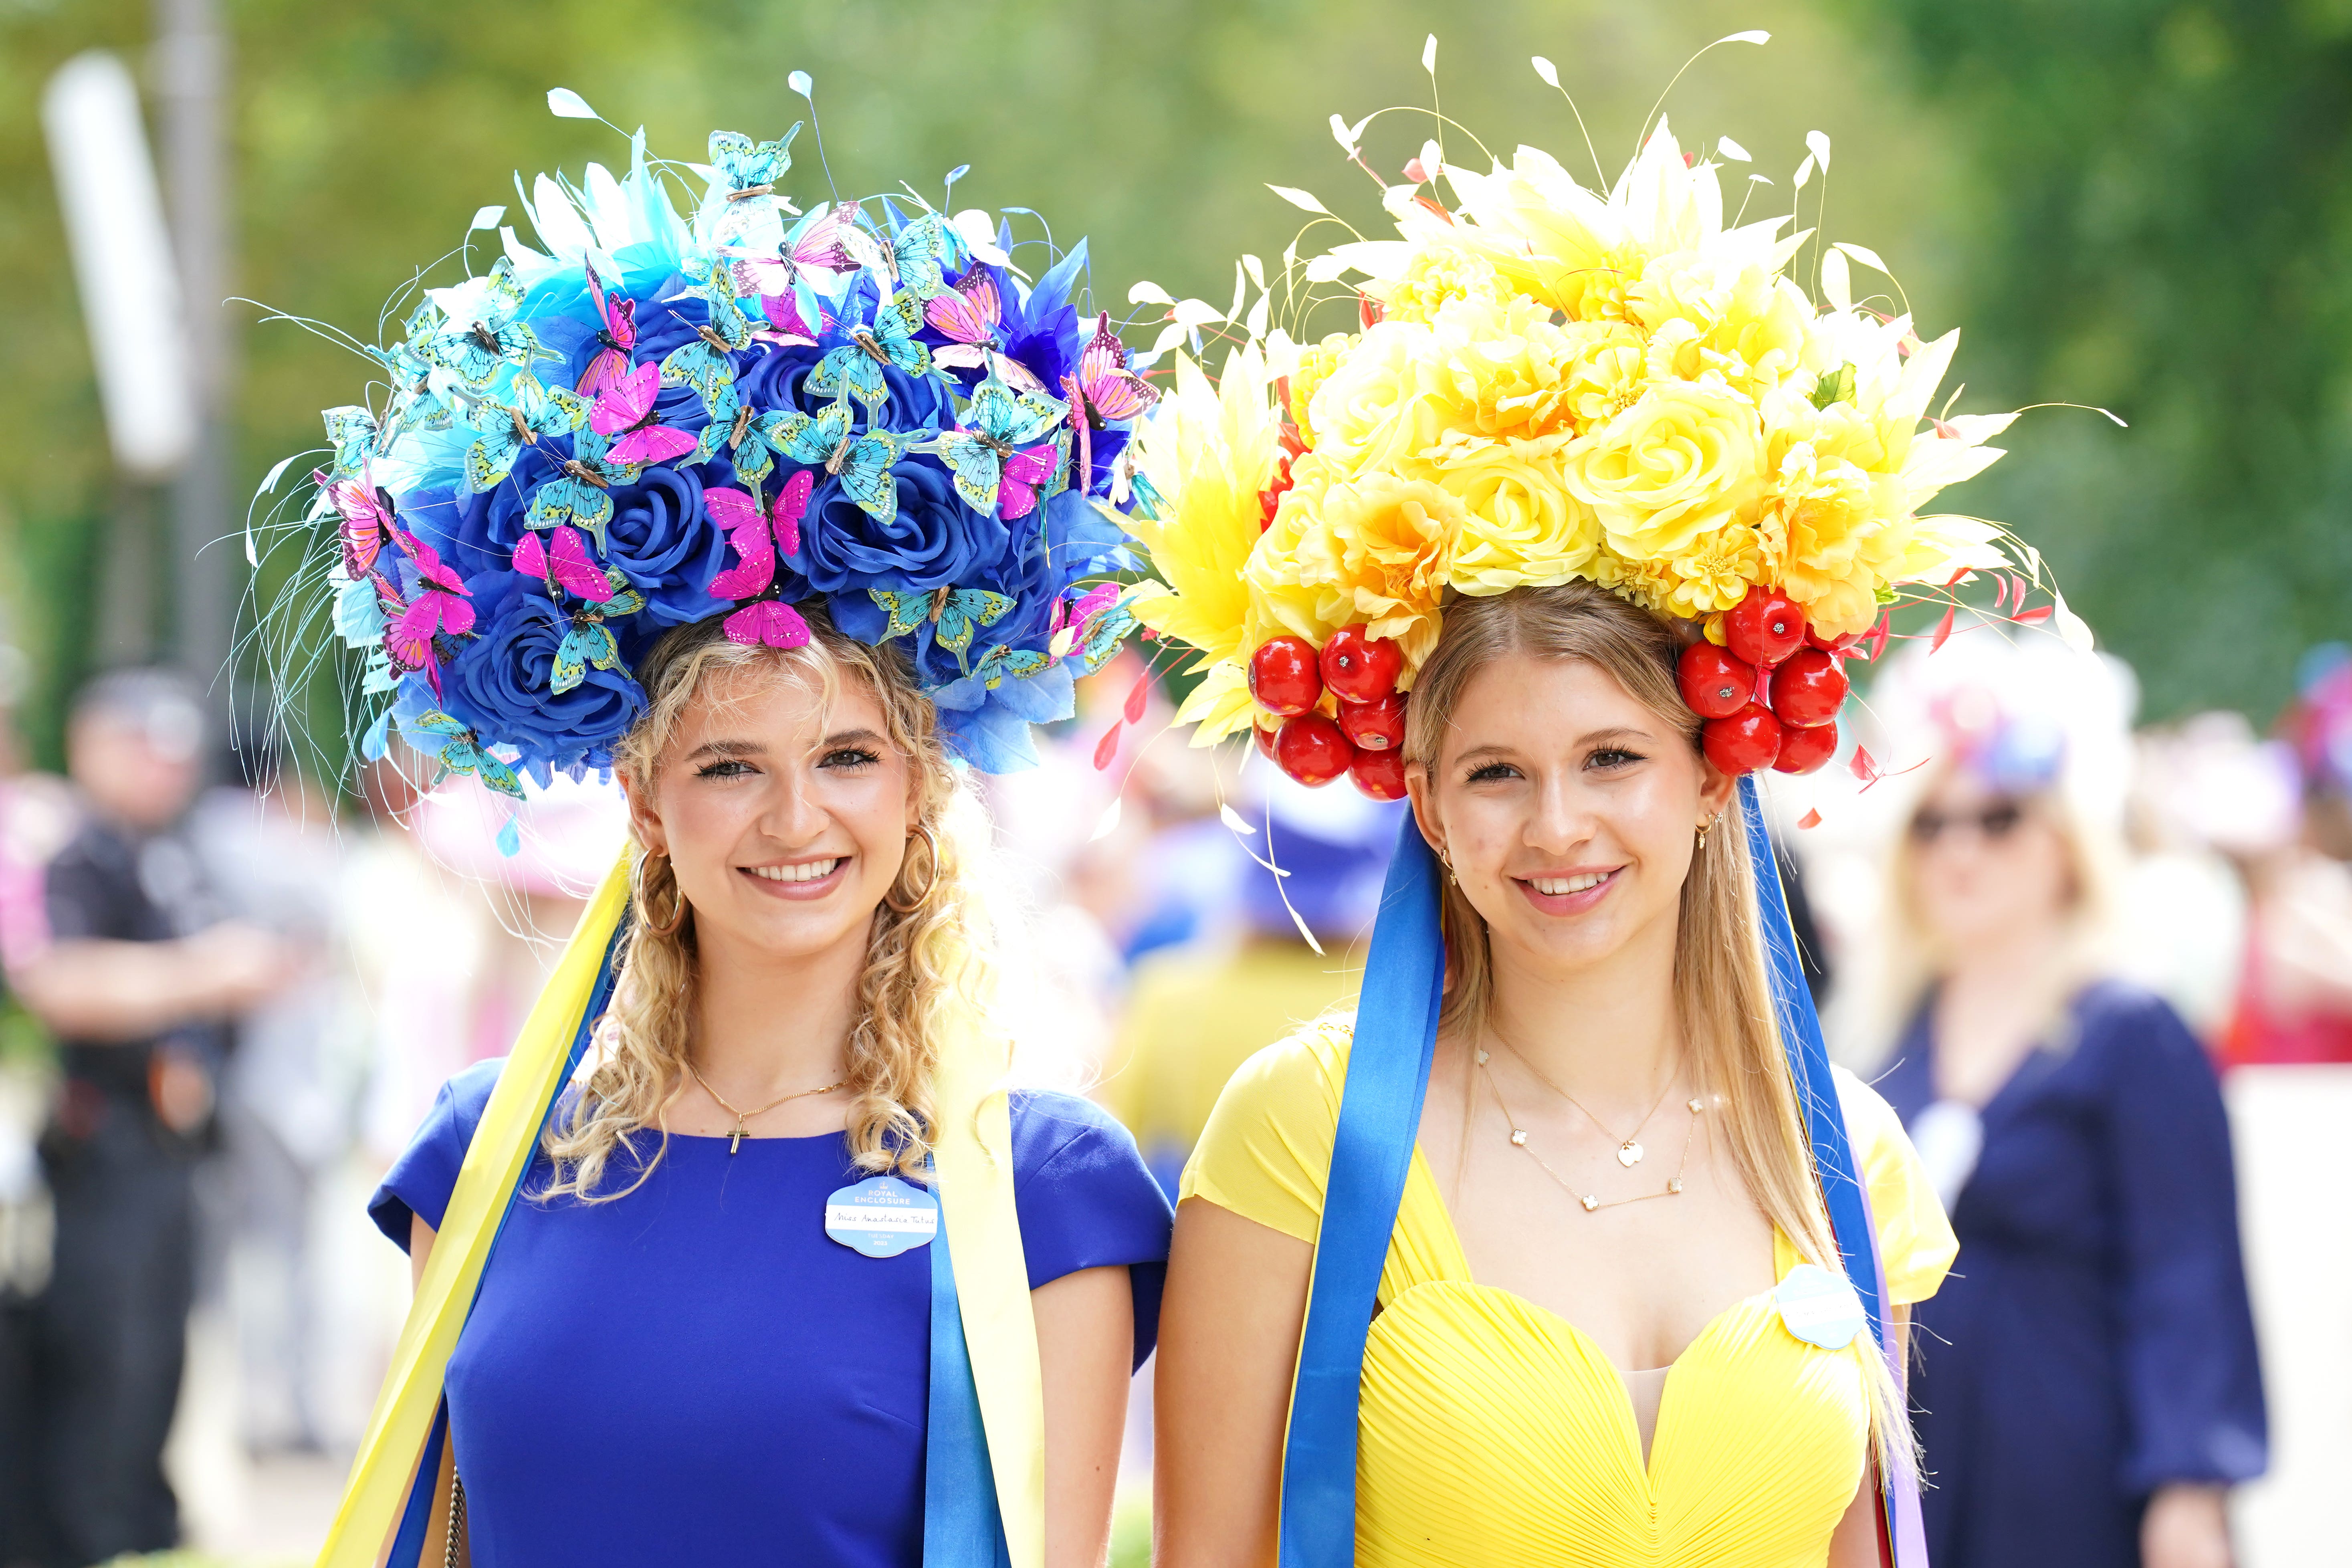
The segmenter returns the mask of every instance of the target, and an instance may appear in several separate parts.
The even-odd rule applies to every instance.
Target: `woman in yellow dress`
[[[1809,1568],[1923,1563],[1913,1442],[1899,1385],[1906,1308],[1935,1292],[1956,1245],[1899,1123],[1870,1089],[1830,1068],[1797,962],[1752,772],[1811,773],[1835,754],[1848,655],[1885,637],[1883,606],[1949,596],[1971,571],[2003,567],[2002,606],[2075,627],[2061,603],[2024,612],[2040,562],[1986,522],[1919,514],[1937,489],[1984,468],[2005,416],[1927,416],[1957,337],[1932,342],[1852,300],[1846,249],[1825,249],[1819,304],[1788,274],[1804,239],[1785,216],[1731,227],[1713,163],[1684,153],[1662,121],[1604,195],[1532,148],[1476,174],[1426,148],[1386,201],[1401,238],[1346,245],[1302,268],[1318,283],[1357,273],[1359,331],[1310,342],[1249,328],[1217,375],[1180,355],[1171,393],[1139,439],[1136,530],[1163,583],[1135,601],[1144,624],[1200,650],[1196,744],[1245,731],[1293,777],[1411,799],[1353,1016],[1330,1018],[1259,1053],[1229,1084],[1183,1177],[1158,1363],[1159,1562],[1168,1568],[1561,1564]],[[1246,321],[1302,324],[1286,277]]]

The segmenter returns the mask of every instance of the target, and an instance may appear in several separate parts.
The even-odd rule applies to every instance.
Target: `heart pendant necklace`
[[[1640,1133],[1654,1117],[1672,1089],[1675,1075],[1670,1072],[1665,1088],[1632,1131],[1621,1137],[1571,1095],[1550,1079],[1497,1034],[1496,1037],[1531,1075],[1569,1102],[1616,1144],[1615,1156],[1621,1165],[1630,1169],[1640,1163],[1646,1152],[1638,1141]],[[1483,1066],[1485,1058],[1482,1052],[1479,1058]]]
[[[1508,1142],[1527,1154],[1586,1212],[1662,1197],[1679,1195],[1685,1192],[1688,1162],[1701,1114],[1706,1110],[1706,1100],[1696,1096],[1685,1102],[1692,1118],[1687,1130],[1680,1164],[1663,1190],[1603,1201],[1596,1193],[1580,1192],[1529,1144],[1528,1132],[1519,1127],[1490,1068],[1488,1053],[1479,1048],[1475,1057],[1508,1128]],[[1620,1161],[1629,1168],[1641,1158],[1640,1147],[1629,1138],[1619,1149]],[[1625,1157],[1630,1146],[1633,1158]]]

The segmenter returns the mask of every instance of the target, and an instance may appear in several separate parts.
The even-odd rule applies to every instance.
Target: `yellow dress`
[[[1681,1353],[1667,1377],[1647,1464],[1624,1384],[1604,1355],[1568,1321],[1507,1291],[1475,1282],[1428,1165],[1416,1150],[1384,1268],[1361,1382],[1356,1563],[1362,1568],[1822,1568],[1833,1529],[1860,1484],[1871,1413],[1864,1356],[1876,1353],[1866,1332],[1842,1352],[1822,1351],[1787,1333],[1767,1291],[1728,1307]],[[1309,1030],[1255,1055],[1229,1084],[1185,1173],[1181,1191],[1311,1243],[1317,1234],[1348,1047],[1339,1031]],[[1892,1301],[1907,1305],[1935,1292],[1958,1245],[1896,1117],[1875,1093],[1840,1069],[1837,1087],[1867,1176]],[[1776,1276],[1801,1261],[1784,1237],[1775,1236]]]

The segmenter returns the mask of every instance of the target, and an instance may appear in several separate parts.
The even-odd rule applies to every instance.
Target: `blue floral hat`
[[[624,176],[592,163],[580,183],[541,174],[522,206],[537,247],[485,207],[473,226],[499,232],[503,253],[480,275],[424,292],[396,345],[367,348],[390,382],[374,405],[326,411],[332,460],[317,470],[313,523],[335,527],[336,556],[325,577],[336,631],[362,657],[362,752],[381,756],[391,729],[453,771],[520,796],[523,782],[604,769],[647,700],[632,670],[667,628],[719,616],[735,640],[790,648],[810,637],[797,605],[822,598],[835,626],[869,644],[905,639],[953,752],[985,772],[1033,763],[1027,726],[1069,716],[1075,678],[1100,668],[1135,626],[1113,574],[1127,573],[1128,432],[1154,400],[1105,316],[1082,315],[1087,247],[1015,243],[1009,226],[974,211],[950,216],[908,195],[798,206],[783,193],[792,142],[713,132],[707,164],[649,160],[639,131]],[[557,113],[590,114],[575,96],[558,89]],[[1046,263],[1033,279],[1021,264],[1034,250]]]

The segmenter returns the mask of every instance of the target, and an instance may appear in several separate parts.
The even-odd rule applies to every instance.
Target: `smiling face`
[[[876,910],[898,876],[915,822],[910,761],[891,742],[882,708],[864,680],[845,675],[829,702],[815,679],[793,667],[765,662],[711,670],[681,712],[647,780],[630,781],[632,825],[647,851],[669,856],[680,891],[693,910],[697,942],[707,954],[715,945],[772,959],[806,959],[866,941]]]
[[[1464,894],[1487,925],[1495,960],[1555,974],[1589,968],[1639,942],[1662,942],[1671,952],[1696,832],[1728,806],[1734,784],[1707,765],[1676,725],[1637,700],[1603,668],[1586,660],[1509,653],[1483,666],[1463,686],[1433,761],[1408,767],[1407,784],[1423,833],[1449,860]]]

